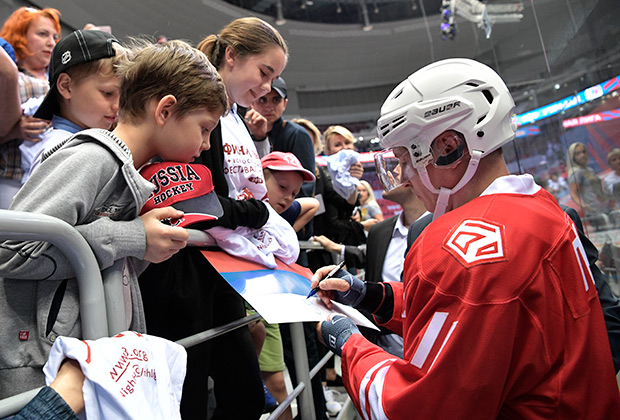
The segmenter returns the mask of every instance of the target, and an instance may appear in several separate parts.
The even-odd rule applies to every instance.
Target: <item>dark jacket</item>
[[[369,231],[366,250],[365,281],[378,282],[382,281],[382,271],[389,244],[392,238],[392,234],[397,221],[400,216],[395,215],[372,226]]]

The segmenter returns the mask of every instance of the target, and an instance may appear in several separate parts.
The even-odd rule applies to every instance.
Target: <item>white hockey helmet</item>
[[[512,120],[514,102],[504,82],[493,69],[475,60],[460,58],[442,60],[426,66],[412,74],[392,91],[383,104],[377,127],[380,144],[385,148],[404,147],[409,151],[412,166],[417,169],[426,188],[435,193],[441,192],[433,187],[426,173],[426,166],[431,163],[438,167],[448,167],[459,159],[461,155],[440,158],[432,156],[432,141],[446,131],[452,130],[462,134],[473,162],[461,181],[453,189],[445,191],[443,199],[446,203],[450,194],[456,192],[469,181],[475,172],[480,159],[513,139],[517,129]],[[376,159],[378,173],[386,190],[397,186],[390,172],[380,165],[384,155],[378,155]],[[411,178],[403,167],[403,182]]]

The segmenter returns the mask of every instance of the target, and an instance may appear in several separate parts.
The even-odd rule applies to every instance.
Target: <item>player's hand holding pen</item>
[[[320,268],[316,271],[311,280],[311,286],[312,290],[317,290],[317,295],[326,306],[331,309],[332,305],[331,299],[350,306],[356,306],[362,300],[365,295],[366,289],[365,283],[339,267],[333,265]],[[327,275],[332,272],[332,277]]]
[[[308,299],[316,294],[321,290],[320,286],[322,282],[330,279],[336,275],[344,266],[344,260],[334,266],[328,266],[322,268],[329,268],[327,274],[321,276],[318,280],[316,284],[312,281],[311,289],[307,297]],[[319,272],[317,269],[317,273]],[[316,272],[315,275],[316,277]],[[313,279],[314,281],[314,276]]]

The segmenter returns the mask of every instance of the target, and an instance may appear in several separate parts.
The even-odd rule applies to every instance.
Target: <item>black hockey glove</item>
[[[366,294],[367,287],[365,282],[354,276],[345,270],[339,270],[337,274],[334,277],[340,278],[345,280],[349,283],[350,287],[346,292],[334,291],[334,300],[349,306],[355,307],[362,301]]]
[[[355,333],[360,333],[359,329],[351,319],[343,315],[333,315],[331,320],[323,321],[321,325],[321,334],[326,345],[331,351],[339,356],[342,354],[342,348],[351,335]]]

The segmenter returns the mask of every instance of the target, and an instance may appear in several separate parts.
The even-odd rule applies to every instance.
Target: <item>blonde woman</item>
[[[359,203],[356,189],[345,199],[336,192],[327,167],[317,166],[318,173],[315,191],[317,196],[321,195],[326,211],[314,217],[314,235],[324,235],[335,242],[347,245],[359,245],[366,242],[363,226],[350,218],[355,208]],[[354,150],[354,138],[352,133],[346,128],[342,126],[329,126],[323,134],[325,156],[331,156],[344,149]],[[363,174],[363,166],[358,162],[351,165],[349,172],[351,176],[360,179]],[[320,268],[324,263],[314,267],[312,255],[309,255],[310,268]]]
[[[364,227],[367,232],[372,225],[383,220],[384,218],[380,207],[377,201],[376,201],[372,187],[366,180],[360,180],[360,185],[358,186],[359,200],[360,200],[359,213],[360,222]]]
[[[587,216],[603,212],[604,213],[609,212],[609,201],[603,189],[602,181],[591,168],[587,166],[589,161],[589,155],[585,144],[580,142],[575,142],[569,146],[567,153],[567,163],[568,173],[567,180],[569,184],[571,198],[582,211]]]
[[[325,155],[329,156],[334,154],[343,149],[347,149],[354,150],[354,146],[355,140],[353,134],[346,127],[335,125],[327,128],[323,134]]]
[[[617,185],[614,189],[614,185],[620,184],[620,148],[614,148],[607,156],[607,162],[609,166],[612,170],[604,179],[604,183],[605,191],[610,194],[616,194],[616,199],[620,194],[620,189]]]

